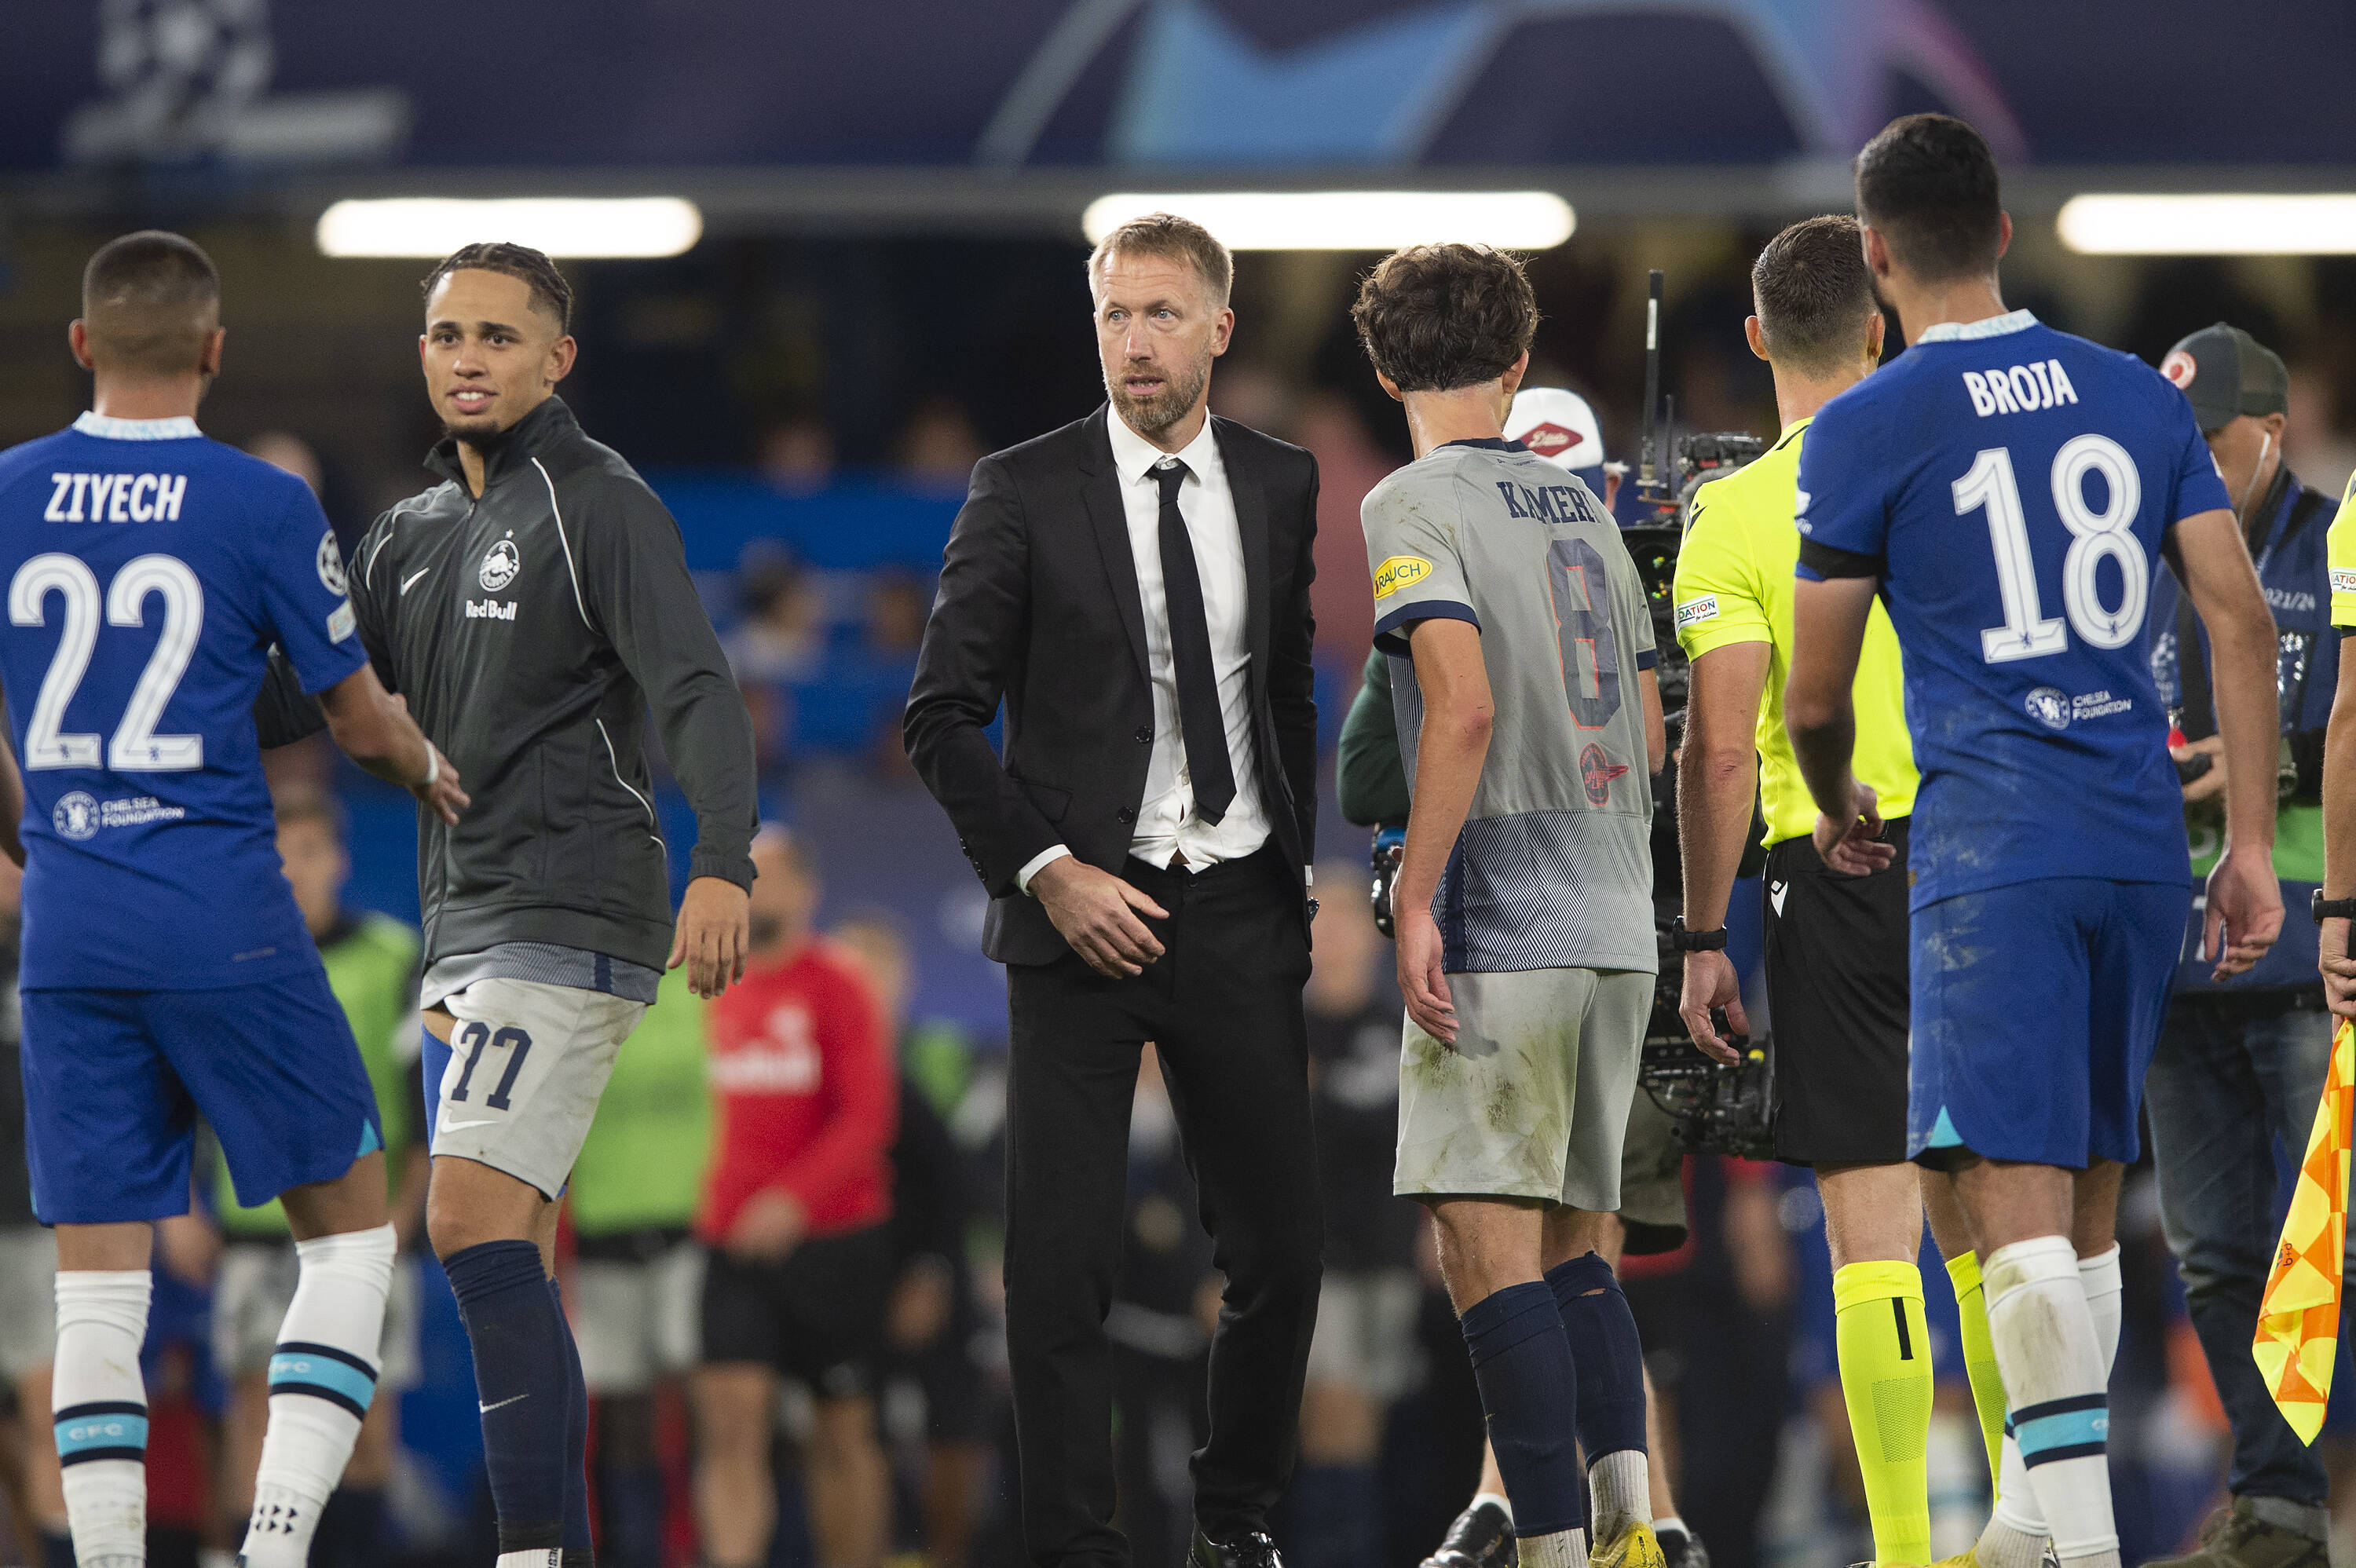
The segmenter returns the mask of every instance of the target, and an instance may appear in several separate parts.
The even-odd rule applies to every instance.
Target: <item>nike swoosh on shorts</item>
[[[478,1413],[487,1413],[530,1397],[527,1392],[490,1404],[483,1404],[478,1402]]]
[[[444,1118],[437,1130],[444,1133],[491,1125],[498,1119],[487,1118],[454,1122]]]

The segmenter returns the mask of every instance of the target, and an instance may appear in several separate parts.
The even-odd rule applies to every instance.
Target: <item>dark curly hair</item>
[[[1986,140],[1966,122],[1940,113],[1918,113],[1896,119],[1869,142],[1855,160],[1856,205],[1860,221],[1883,234],[1897,262],[1927,283],[1993,272],[2002,247],[2002,214],[1998,171]]]
[[[1535,296],[1519,261],[1508,254],[1482,245],[1443,243],[1411,246],[1385,258],[1365,279],[1351,315],[1365,352],[1376,368],[1403,392],[1450,390],[1498,379],[1530,346],[1539,319]]]
[[[574,294],[569,283],[549,256],[536,249],[504,241],[479,241],[464,246],[443,260],[421,283],[422,294],[428,300],[442,280],[458,270],[487,271],[518,279],[529,285],[530,302],[556,317],[561,336],[569,331]]]

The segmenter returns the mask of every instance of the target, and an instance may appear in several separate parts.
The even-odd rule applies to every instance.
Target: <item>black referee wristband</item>
[[[1728,944],[1728,931],[1723,925],[1709,932],[1696,933],[1688,930],[1681,916],[1674,919],[1670,933],[1673,949],[1682,952],[1711,951],[1723,950]]]
[[[2312,892],[2310,908],[2313,919],[2319,925],[2327,920],[2337,918],[2356,918],[2356,896],[2334,900],[2327,900],[2319,887]]]

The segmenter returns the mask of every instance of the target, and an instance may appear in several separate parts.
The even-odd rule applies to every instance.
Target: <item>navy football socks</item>
[[[1482,1398],[1490,1440],[1513,1504],[1516,1537],[1543,1536],[1586,1528],[1588,1488],[1574,1441],[1573,1412],[1578,1408],[1578,1375],[1554,1295],[1543,1282],[1531,1281],[1501,1288],[1461,1314],[1461,1322]]]
[[[1575,1365],[1578,1391],[1576,1429],[1589,1465],[1617,1450],[1646,1448],[1643,1354],[1637,1328],[1620,1283],[1601,1255],[1591,1251],[1548,1270],[1545,1278],[1557,1304]]]
[[[499,1240],[463,1249],[444,1263],[472,1345],[487,1465],[498,1521],[499,1552],[554,1550],[565,1545],[568,1500],[566,1458],[571,1447],[566,1330],[536,1244],[527,1240]]]
[[[589,1400],[578,1349],[564,1312],[560,1284],[552,1277],[547,1284],[562,1337],[568,1382],[567,1398],[565,1495],[563,1548],[568,1564],[586,1564],[594,1547],[586,1472]]]

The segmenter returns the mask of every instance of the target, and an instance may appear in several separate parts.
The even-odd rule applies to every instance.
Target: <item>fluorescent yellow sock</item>
[[[1847,1264],[1835,1272],[1836,1341],[1840,1377],[1866,1491],[1878,1564],[1926,1564],[1931,1563],[1926,1448],[1933,1393],[1933,1375],[1920,1273],[1913,1264],[1881,1261]]]
[[[1945,1262],[1959,1311],[1961,1339],[1967,1375],[1988,1456],[1992,1503],[1998,1492],[2007,1401],[1993,1347],[1976,1253],[1965,1250]]]

